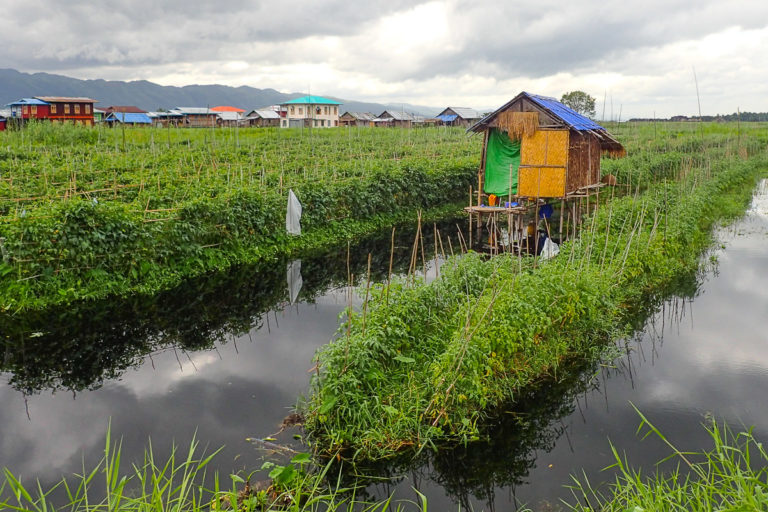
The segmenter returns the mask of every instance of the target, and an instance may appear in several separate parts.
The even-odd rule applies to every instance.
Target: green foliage
[[[753,436],[752,429],[735,433],[726,425],[720,425],[711,420],[705,427],[714,446],[709,450],[698,452],[684,452],[676,447],[644,416],[638,411],[642,419],[638,432],[645,431],[643,438],[653,435],[669,447],[670,455],[658,464],[674,459],[679,463],[671,470],[648,475],[631,468],[627,460],[612,446],[615,463],[609,468],[617,471],[617,477],[607,493],[592,487],[586,478],[574,478],[573,490],[575,501],[569,508],[575,511],[667,511],[690,510],[713,511],[718,510],[747,511],[768,510],[768,455],[762,443]]]
[[[748,201],[757,176],[764,175],[768,162],[765,156],[744,160],[723,145],[694,145],[685,137],[676,150],[687,157],[658,166],[665,159],[652,154],[626,167],[641,178],[631,194],[613,198],[588,220],[579,238],[562,245],[560,256],[534,269],[532,263],[505,254],[486,261],[473,253],[446,263],[439,278],[431,283],[399,281],[373,295],[364,314],[352,312],[336,339],[316,355],[322,372],[315,378],[305,410],[309,428],[318,450],[332,452],[343,448],[357,458],[385,458],[405,449],[416,451],[442,443],[476,440],[486,422],[535,383],[562,376],[573,361],[599,358],[607,341],[630,330],[632,312],[678,279],[696,269],[700,252],[709,244],[709,231],[715,222],[741,213]],[[698,157],[685,152],[703,150],[707,153]]]
[[[587,117],[591,118],[595,118],[595,98],[585,92],[578,90],[564,93],[560,100],[560,102],[571,108],[573,110]]]
[[[0,268],[0,304],[5,310],[36,307],[82,299],[163,289],[185,277],[290,252],[299,248],[315,248],[381,227],[420,210],[435,210],[463,199],[468,185],[474,180],[479,144],[459,130],[327,130],[311,133],[260,129],[180,130],[128,129],[124,148],[121,130],[38,124],[19,131],[0,134],[0,236],[3,240],[3,262]],[[284,230],[286,195],[290,186],[304,206],[302,239],[289,239]]]
[[[207,512],[220,511],[259,512],[282,510],[295,512],[376,511],[427,510],[426,498],[416,507],[409,507],[409,502],[397,502],[390,499],[372,502],[356,498],[357,488],[328,484],[330,464],[316,466],[308,453],[298,453],[284,466],[267,461],[260,470],[244,476],[229,474],[230,487],[225,488],[217,473],[211,477],[207,472],[209,464],[219,451],[208,454],[200,450],[199,441],[193,438],[185,452],[174,446],[166,460],[160,459],[149,444],[141,461],[132,463],[126,472],[121,441],[113,442],[108,429],[103,457],[93,468],[64,479],[50,489],[44,489],[39,482],[30,487],[6,467],[0,477],[0,509],[22,512],[44,512],[67,509],[72,512],[141,512],[150,511]],[[268,480],[262,480],[263,485],[251,485],[251,479],[264,478],[268,470]]]

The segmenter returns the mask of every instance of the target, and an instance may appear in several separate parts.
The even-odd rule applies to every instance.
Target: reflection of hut
[[[346,111],[339,119],[340,126],[354,126],[363,127],[372,126],[375,117],[372,113],[362,112],[352,112]]]
[[[435,117],[441,125],[450,126],[456,126],[469,127],[481,119],[482,115],[474,109],[462,107],[448,107]]]
[[[468,207],[469,215],[476,214],[480,223],[484,214],[497,215],[500,210],[510,217],[507,222],[510,226],[521,220],[513,217],[526,214],[529,208],[538,209],[544,200],[558,199],[560,203],[560,222],[559,231],[562,237],[564,220],[574,226],[580,222],[582,211],[582,199],[586,200],[587,212],[598,203],[595,199],[590,202],[590,196],[600,194],[600,155],[622,156],[626,154],[624,147],[601,126],[552,98],[534,95],[524,92],[474,124],[468,131],[484,134],[483,151],[478,177],[478,188],[476,192],[476,204]],[[507,201],[500,201],[505,207],[491,211],[484,206],[491,195],[498,197],[508,197]]]

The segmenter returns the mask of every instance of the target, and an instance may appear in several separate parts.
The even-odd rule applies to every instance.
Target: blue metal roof
[[[44,101],[40,100],[36,98],[24,98],[8,104],[5,106],[13,106],[34,105],[48,105],[48,103]]]
[[[109,122],[113,121],[117,121],[130,124],[151,124],[152,122],[151,118],[147,114],[141,113],[133,113],[111,112],[105,120]]]
[[[287,101],[282,103],[283,105],[290,104],[320,104],[337,105],[341,105],[341,103],[333,100],[318,96],[312,96],[309,95]]]
[[[597,130],[604,130],[604,128],[590,119],[580,114],[553,98],[544,96],[535,95],[527,93],[523,93],[534,102],[547,109],[567,124],[572,128],[578,131]]]

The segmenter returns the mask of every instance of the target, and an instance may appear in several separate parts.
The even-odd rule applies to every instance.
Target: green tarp
[[[518,183],[518,170],[520,163],[520,141],[510,139],[506,132],[492,128],[489,135],[486,151],[484,190],[485,194],[494,194],[498,196],[508,196],[510,188],[510,165],[512,170],[512,176],[511,191],[513,195],[517,193]]]

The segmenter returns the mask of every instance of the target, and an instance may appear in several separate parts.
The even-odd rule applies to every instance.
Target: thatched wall
[[[596,136],[588,132],[571,131],[569,150],[569,158],[566,188],[569,193],[579,188],[600,183],[600,158],[601,150],[600,143]]]

